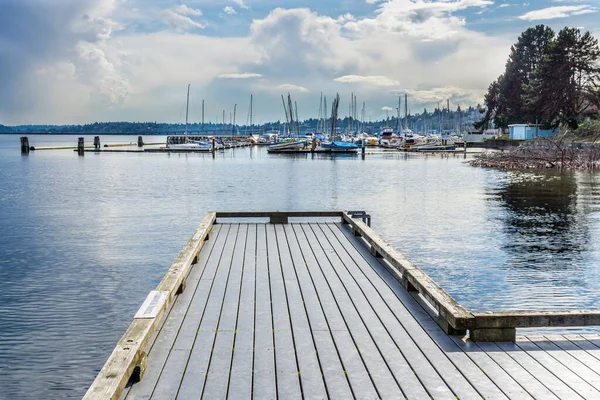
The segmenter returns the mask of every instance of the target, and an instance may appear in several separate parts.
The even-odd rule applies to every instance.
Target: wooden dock
[[[154,292],[150,294],[87,393],[85,399],[186,399],[197,398],[266,399],[435,398],[445,399],[468,398],[600,398],[600,335],[506,336],[506,331],[518,326],[540,326],[528,313],[529,325],[523,322],[487,313],[484,320],[464,309],[420,270],[382,240],[369,228],[370,216],[360,212],[262,212],[253,213],[208,213]],[[572,313],[574,321],[561,312],[545,317],[548,325],[594,324],[595,312]],[[474,332],[482,329],[478,323],[495,325],[491,336],[479,335],[483,341],[503,333],[502,342],[487,341],[475,342],[463,336],[463,327]],[[293,217],[313,219],[292,222]]]

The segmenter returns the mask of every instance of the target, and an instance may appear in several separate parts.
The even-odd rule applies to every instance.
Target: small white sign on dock
[[[148,295],[144,302],[134,317],[136,319],[140,319],[155,318],[165,303],[168,297],[169,293],[168,291],[151,291]]]

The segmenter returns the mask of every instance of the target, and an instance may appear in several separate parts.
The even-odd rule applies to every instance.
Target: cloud
[[[344,83],[361,83],[378,86],[399,86],[399,81],[391,79],[385,76],[377,75],[379,76],[371,76],[349,75],[340,77],[336,78],[335,77],[334,81]]]
[[[114,107],[124,103],[128,95],[128,83],[111,59],[104,53],[106,45],[112,38],[112,33],[122,27],[111,18],[118,3],[114,0],[91,0],[83,2],[75,0],[63,0],[59,3],[36,0],[3,0],[0,16],[0,47],[2,54],[0,58],[0,85],[6,95],[0,97],[0,119],[6,121],[19,121],[23,118],[50,119],[67,116],[72,120],[81,115],[82,108],[99,106]]]
[[[454,36],[465,24],[465,18],[453,15],[453,13],[471,8],[482,8],[493,4],[492,0],[470,0],[442,1],[436,2],[420,0],[389,0],[380,4],[376,12],[377,16],[373,18],[365,18],[361,20],[348,22],[343,27],[349,31],[367,33],[379,30],[384,30],[391,33],[402,33],[428,40],[439,40]]]
[[[291,84],[281,84],[275,88],[285,91],[297,92],[306,93],[310,91],[308,89],[304,87]]]
[[[225,6],[223,9],[224,12],[228,14],[236,14],[237,12],[230,6]]]
[[[178,5],[173,8],[173,11],[181,15],[190,16],[202,16],[203,14],[202,10],[192,8],[187,6],[188,5],[180,4],[182,5]]]
[[[409,93],[409,103],[417,109],[447,98],[464,105],[480,102],[490,82],[501,73],[514,37],[494,36],[468,29],[466,21],[471,12],[489,7],[490,0],[461,0],[432,3],[424,1],[392,0],[376,2],[374,13],[366,15],[323,15],[307,8],[271,10],[266,16],[255,15],[246,32],[235,37],[227,25],[212,24],[209,34],[200,29],[206,25],[200,10],[186,6],[169,6],[165,11],[163,1],[139,12],[127,8],[133,1],[109,0],[62,0],[49,7],[47,0],[0,0],[9,3],[9,9],[22,7],[21,14],[0,14],[0,46],[4,53],[0,60],[0,86],[7,95],[0,97],[0,118],[5,123],[50,122],[84,122],[96,120],[173,120],[178,116],[188,83],[192,84],[190,110],[197,92],[207,99],[206,115],[216,115],[252,93],[263,120],[279,118],[280,94],[289,91],[306,99],[322,91],[330,98],[336,92],[349,96],[348,84],[360,85],[359,96],[377,114],[399,94]],[[19,30],[9,23],[17,18]],[[222,5],[210,10],[220,12]]]
[[[443,87],[436,87],[424,90],[407,90],[406,92],[411,103],[416,104],[426,104],[435,105],[439,102],[445,104],[446,100],[450,100],[450,104],[473,105],[482,102],[482,98],[483,94],[481,89],[468,89],[451,86],[445,86]]]
[[[228,73],[224,74],[220,74],[216,77],[223,79],[244,79],[255,78],[259,78],[263,76],[262,74],[252,73]]]
[[[386,111],[392,111],[395,109],[393,108],[388,106],[385,106],[381,107],[381,110]]]
[[[248,10],[249,8],[244,2],[243,0],[234,0],[232,1],[240,7],[240,8]]]
[[[562,18],[566,18],[570,16],[588,14],[597,12],[599,8],[592,7],[588,5],[578,5],[576,6],[555,6],[529,12],[518,17],[519,19],[528,21],[545,20]]]
[[[174,31],[181,32],[192,29],[203,29],[207,26],[203,23],[192,20],[192,16],[201,16],[202,12],[196,9],[190,8],[184,5],[180,5],[170,9],[164,10],[163,13],[165,23]]]

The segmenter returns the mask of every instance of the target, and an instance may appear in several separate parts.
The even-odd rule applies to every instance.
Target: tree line
[[[82,125],[46,125],[42,124],[30,125],[8,126],[0,125],[0,133],[24,133],[73,134],[96,134],[103,135],[116,134],[123,135],[180,134],[185,131],[185,124],[179,123],[139,122],[96,122]],[[409,114],[407,118],[401,117],[399,122],[395,115],[383,120],[369,121],[359,125],[359,121],[352,120],[348,117],[339,118],[337,124],[343,132],[349,124],[355,129],[360,125],[366,131],[371,133],[379,131],[383,126],[398,127],[408,127],[414,130],[454,130],[459,122],[463,125],[470,125],[478,116],[478,110],[481,106],[471,107],[463,109],[459,107],[455,110],[444,108],[436,108],[432,111],[424,109],[422,113]],[[275,130],[284,131],[285,125],[282,121],[274,121],[252,126],[239,124],[234,127],[230,124],[208,122],[204,124],[195,122],[187,125],[188,132],[206,132],[210,134],[223,134],[228,135],[235,131],[245,135],[251,132],[260,134],[264,131]],[[300,122],[301,131],[316,131],[320,124],[320,119],[310,118]]]
[[[585,118],[598,118],[598,107],[600,103],[600,51],[597,40],[588,32],[583,33],[579,28],[565,27],[556,34],[551,28],[544,25],[538,25],[524,31],[511,49],[504,73],[491,83],[484,99],[485,107],[480,110],[484,117],[473,125],[478,129],[486,129],[493,123],[495,127],[505,129],[511,124],[526,123],[537,123],[546,129],[567,126],[575,130]]]

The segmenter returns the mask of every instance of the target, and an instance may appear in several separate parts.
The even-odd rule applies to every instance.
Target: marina
[[[98,136],[94,136],[94,145],[85,145],[85,137],[79,137],[77,146],[37,146],[29,145],[29,137],[21,137],[21,153],[26,154],[32,151],[61,150],[75,150],[81,155],[87,152],[99,153],[104,152],[139,153],[215,153],[216,151],[254,146],[266,146],[268,153],[289,155],[298,154],[360,154],[364,156],[368,154],[378,154],[383,151],[392,152],[400,152],[445,153],[458,154],[467,152],[467,145],[460,148],[454,145],[391,146],[387,144],[372,144],[368,146],[359,146],[353,143],[341,142],[328,142],[322,143],[314,138],[305,140],[289,139],[281,141],[274,137],[270,137],[271,142],[255,140],[251,137],[181,135],[183,136],[167,136],[166,142],[144,142],[143,136],[138,136],[137,142],[121,143],[106,143],[102,145]],[[482,151],[470,147],[469,153]]]
[[[84,398],[88,399],[207,398],[559,398],[600,396],[600,334],[514,336],[514,327],[600,324],[600,312],[550,312],[499,314],[481,314],[468,312],[414,264],[388,245],[370,228],[371,218],[365,212],[309,211],[301,212],[208,212],[155,291],[150,293]],[[511,325],[512,335],[498,335],[503,323]],[[464,339],[464,328],[471,330],[471,339]]]

